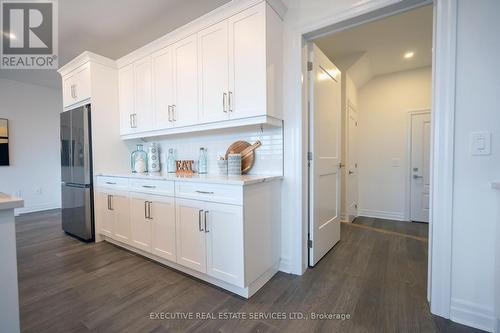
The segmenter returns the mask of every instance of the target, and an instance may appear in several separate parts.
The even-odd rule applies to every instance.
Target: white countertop
[[[500,190],[500,181],[496,182],[494,182],[492,183],[492,187],[493,189],[497,189]]]
[[[0,192],[0,210],[5,210],[17,208],[22,207],[24,206],[24,202],[23,199],[22,199]]]
[[[194,182],[235,185],[247,185],[276,180],[284,178],[280,175],[244,175],[238,176],[206,175],[195,174],[191,176],[186,176],[164,173],[158,173],[138,174],[134,173],[122,174],[102,173],[98,173],[97,176],[118,177],[162,180]]]

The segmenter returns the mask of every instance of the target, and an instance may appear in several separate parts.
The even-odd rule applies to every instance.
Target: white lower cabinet
[[[204,203],[200,201],[183,199],[176,199],[176,212],[177,216],[176,221],[177,253],[177,262],[182,265],[200,272],[206,273],[206,243],[203,222],[203,213]]]
[[[175,211],[174,198],[136,193],[132,193],[130,203],[132,236],[131,237],[132,243],[131,245],[144,251],[149,252],[161,257],[176,262],[175,233]]]
[[[238,286],[244,287],[243,226],[242,206],[240,206],[185,199],[177,199],[176,203],[177,219],[176,218],[178,263],[190,268]]]
[[[96,203],[100,229],[100,233],[122,242],[130,244],[131,234],[131,230],[129,214],[129,196],[128,192],[114,191],[100,191],[97,196],[98,198]]]
[[[205,203],[205,209],[203,214],[206,239],[207,265],[207,274],[219,279],[241,287],[244,287],[244,251],[243,247],[244,243],[243,230],[243,207],[239,206],[215,203]]]
[[[128,180],[117,178],[99,176],[97,180],[98,187],[96,205],[96,230],[102,238],[118,245],[128,244],[127,249],[140,251],[139,253],[245,297],[249,297],[267,282],[278,270],[280,242],[279,234],[280,212],[279,198],[280,182],[264,182],[247,186],[132,178]]]

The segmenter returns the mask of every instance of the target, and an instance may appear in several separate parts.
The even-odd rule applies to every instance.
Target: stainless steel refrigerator
[[[61,156],[62,194],[62,229],[67,233],[87,242],[94,241],[93,191],[92,174],[91,109],[89,104],[87,105],[63,112],[60,116]]]

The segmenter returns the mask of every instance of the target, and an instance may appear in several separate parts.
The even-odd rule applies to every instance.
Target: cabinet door
[[[144,251],[151,252],[151,221],[147,218],[148,210],[148,200],[144,199],[144,198],[132,195],[130,201],[131,241],[131,245],[135,247]]]
[[[75,102],[79,102],[87,99],[91,97],[91,84],[90,63],[88,63],[75,70],[74,78],[74,90]]]
[[[262,115],[266,115],[266,59],[265,2],[260,4],[231,17],[229,20],[229,64],[230,116],[231,119],[241,118]]]
[[[110,204],[110,194],[103,192],[98,192],[97,195],[96,210],[99,228],[98,232],[103,235],[113,237],[113,220],[114,220]]]
[[[152,102],[152,78],[151,57],[149,56],[134,63],[134,81],[135,101],[134,108],[137,115],[136,124],[138,131],[148,130],[152,129],[152,119],[153,115]]]
[[[174,126],[184,126],[198,123],[198,89],[197,48],[197,39],[195,34],[176,43],[172,46],[174,67],[174,103],[173,112]]]
[[[74,103],[74,77],[71,73],[63,78],[63,107],[65,107],[70,105]]]
[[[125,243],[130,244],[131,235],[130,218],[130,205],[128,193],[118,194],[116,193],[111,196],[111,201],[110,205],[113,216],[113,238],[117,240]]]
[[[177,254],[177,263],[202,273],[206,273],[206,256],[205,233],[203,227],[203,202],[183,199],[176,199],[176,232]]]
[[[228,109],[227,105],[228,99],[228,71],[229,67],[228,52],[228,26],[227,19],[206,29],[198,32],[198,57],[199,61],[198,66],[200,75],[199,80],[199,85],[200,99],[199,103],[200,117],[200,122],[211,122],[224,120],[228,119]]]
[[[156,255],[175,262],[176,260],[176,245],[175,241],[176,237],[175,232],[175,205],[174,198],[166,197],[151,197],[150,200],[150,219],[152,234],[152,253]]]
[[[244,257],[243,220],[242,207],[232,205],[211,203],[207,203],[205,208],[204,217],[204,227],[207,237],[207,274],[216,278],[244,288]]]
[[[136,116],[134,112],[134,75],[133,66],[132,64],[119,69],[119,100],[120,122],[120,134],[126,134],[134,132],[136,128],[135,120]]]
[[[153,96],[154,104],[154,127],[158,129],[163,128],[167,128],[173,126],[173,121],[171,111],[171,106],[174,104],[173,99],[173,71],[172,48],[168,47],[153,55],[153,80],[154,98]]]

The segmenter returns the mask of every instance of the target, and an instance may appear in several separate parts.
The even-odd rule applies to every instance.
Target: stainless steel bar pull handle
[[[114,210],[113,205],[113,195],[109,195],[109,204],[110,210]]]
[[[223,100],[222,98],[223,104],[223,112],[225,113],[229,112],[227,110],[227,102],[226,104],[227,98],[227,93],[225,92],[223,92]]]
[[[413,179],[418,179],[423,178],[423,176],[415,175],[413,175]]]
[[[201,194],[214,194],[214,192],[210,191],[203,191],[197,190],[194,192]]]
[[[115,184],[117,183],[113,182],[106,181],[106,184],[113,185],[117,185]]]
[[[202,216],[203,210],[199,210],[199,229],[200,233],[202,231],[204,231],[202,227]]]
[[[172,119],[174,122],[177,121],[176,116],[176,105],[172,105]]]
[[[233,112],[232,103],[232,94],[234,94],[230,91],[229,90],[228,104],[229,108],[229,112]]]
[[[147,220],[148,218],[148,201],[144,201],[144,216]]]
[[[168,121],[171,122],[172,122],[171,112],[172,110],[172,106],[170,105],[168,105]]]
[[[134,128],[133,121],[133,114],[130,114],[130,120],[129,121],[131,129],[132,128]]]
[[[150,185],[144,185],[141,187],[146,188],[150,188],[151,189],[156,188],[156,186]]]
[[[151,212],[152,202],[149,201],[148,204],[148,219],[152,220],[153,219],[151,215]]]
[[[208,233],[209,232],[207,224],[208,215],[209,211],[205,211],[204,214],[205,215],[204,218],[204,223],[205,233]]]
[[[110,195],[107,195],[107,206],[108,210],[111,210],[110,199]]]

